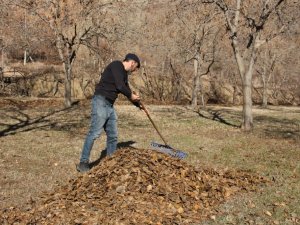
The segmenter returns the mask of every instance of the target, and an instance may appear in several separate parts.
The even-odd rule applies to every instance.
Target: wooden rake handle
[[[149,113],[144,104],[140,101],[139,102],[139,103],[141,107],[140,107],[146,114],[153,126],[159,135],[162,140],[163,140],[164,144],[168,146],[168,145],[165,139],[159,131],[156,125],[152,119]]]

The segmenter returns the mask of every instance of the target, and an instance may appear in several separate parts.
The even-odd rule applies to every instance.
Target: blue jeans
[[[117,129],[117,116],[113,105],[102,96],[100,95],[94,95],[92,101],[92,105],[91,122],[90,129],[86,137],[83,147],[81,155],[80,162],[88,162],[90,157],[90,153],[92,149],[95,139],[99,138],[103,128],[106,133],[107,137],[107,141],[106,145],[107,155],[110,156],[116,151],[117,147],[117,138],[118,134]]]

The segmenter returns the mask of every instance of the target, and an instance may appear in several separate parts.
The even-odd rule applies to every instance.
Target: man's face
[[[133,72],[137,70],[138,70],[138,63],[133,60],[130,60],[130,70],[128,71]]]

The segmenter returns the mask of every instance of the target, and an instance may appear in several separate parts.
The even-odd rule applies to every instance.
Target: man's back
[[[101,76],[101,78],[95,89],[95,95],[101,95],[103,96],[113,104],[118,96],[119,92],[125,95],[126,97],[130,98],[131,94],[131,91],[128,85],[128,76],[126,71],[121,61],[114,61],[108,65],[105,69]]]

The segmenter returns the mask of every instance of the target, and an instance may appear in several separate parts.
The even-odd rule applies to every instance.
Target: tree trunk
[[[243,121],[242,128],[247,131],[251,130],[253,126],[252,106],[252,93],[251,76],[249,76],[248,71],[244,78],[243,83]]]
[[[202,91],[201,96],[202,104],[203,108],[206,108],[206,104],[205,97]]]
[[[267,89],[267,85],[265,77],[265,74],[263,74],[263,91],[262,106],[264,108],[266,108],[268,103],[268,100],[267,91],[268,93]]]
[[[232,103],[233,105],[237,105],[237,95],[238,91],[237,90],[237,86],[235,85],[232,87],[234,88],[233,95]]]
[[[239,53],[239,51],[235,44],[233,44],[233,48],[235,53],[236,60],[238,65],[240,75],[242,80],[243,90],[243,117],[242,128],[247,131],[251,130],[253,127],[252,103],[252,81],[253,69],[255,61],[256,54],[256,50],[253,46],[250,62],[249,60],[249,66],[247,72],[246,72],[245,68],[245,64],[243,60],[243,59]]]
[[[72,71],[72,66],[68,59],[68,61],[65,64],[64,62],[65,70],[65,83],[64,81],[65,87],[65,92],[64,96],[65,100],[65,105],[66,107],[70,107],[72,105],[71,96],[71,87]]]
[[[25,66],[27,62],[27,50],[24,51],[24,56],[23,65]]]
[[[265,59],[264,57],[265,62],[263,66],[263,71],[261,75],[262,77],[263,89],[262,106],[262,107],[266,108],[268,104],[268,94],[269,82],[271,78],[272,74],[273,71],[275,66],[276,60],[276,55],[274,54],[271,59],[268,57],[266,51],[265,54]],[[266,63],[266,62],[270,62],[270,68],[267,68]],[[271,51],[270,54],[271,56]]]
[[[253,126],[252,106],[252,89],[251,91],[252,85],[251,86],[252,80],[252,70],[248,69],[247,73],[245,73],[245,67],[244,62],[242,58],[236,48],[234,48],[235,52],[235,55],[239,70],[240,75],[242,80],[243,92],[243,114],[242,129],[246,130],[247,131],[251,130]]]
[[[241,4],[241,0],[236,0],[237,6],[237,10],[235,11],[234,26],[232,26],[230,21],[229,20],[228,13],[226,17],[227,19],[227,24],[230,24],[232,33],[235,34],[232,39],[232,46],[238,67],[243,87],[243,114],[242,129],[246,130],[247,131],[251,130],[253,127],[252,104],[252,78],[253,70],[255,55],[255,49],[253,45],[252,47],[252,51],[251,58],[249,62],[249,66],[247,71],[246,73],[245,62],[242,56],[239,48],[237,36],[236,35],[238,27],[240,10]],[[256,35],[255,37],[254,35],[254,43],[255,41]]]
[[[57,35],[56,44],[56,46],[58,50],[60,58],[63,63],[63,64],[65,71],[65,77],[64,81],[65,87],[64,99],[65,103],[65,107],[69,107],[72,105],[71,96],[71,89],[72,69],[72,63],[74,59],[74,58],[72,55],[72,48],[71,50],[70,46],[65,46],[61,36],[59,35]],[[64,51],[65,50],[67,54],[65,56]]]
[[[242,128],[243,126],[244,130],[248,131],[252,130],[253,126],[253,122],[252,105],[252,79],[257,49],[256,49],[254,45],[252,48],[251,57],[249,62],[249,66],[247,71],[245,75],[244,74],[243,87],[244,96],[243,99],[244,100],[243,107],[243,123]]]
[[[200,76],[198,74],[198,63],[199,63],[197,59],[194,59],[194,81],[192,93],[192,98],[191,103],[192,107],[196,107],[198,103],[198,95],[200,88]]]
[[[4,70],[4,65],[5,67],[4,62],[4,46],[1,51],[1,66]]]
[[[24,22],[25,24],[24,23],[25,33],[25,39],[27,39],[27,11],[25,10]],[[24,52],[24,56],[23,65],[25,66],[27,62],[27,47]]]
[[[262,107],[265,108],[267,107],[267,92],[266,77],[267,70],[266,67],[266,63],[267,59],[266,50],[265,52],[264,63],[263,67],[263,71],[261,75],[262,76],[263,90],[262,103]]]
[[[194,76],[194,84],[192,96],[192,106],[195,107],[198,105],[198,94],[200,90],[200,76],[196,76],[195,78]]]

